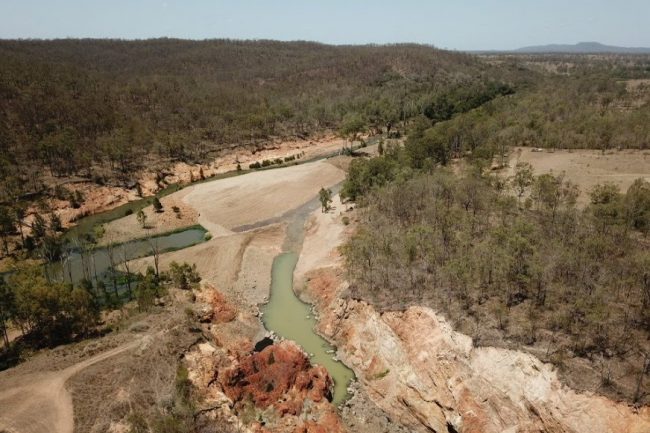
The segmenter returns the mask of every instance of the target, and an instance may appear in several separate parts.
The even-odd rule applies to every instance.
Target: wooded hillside
[[[272,137],[304,136],[319,131],[337,129],[346,118],[361,116],[365,127],[378,129],[407,119],[420,112],[425,102],[450,87],[505,79],[504,68],[487,66],[474,57],[415,45],[374,46],[330,46],[307,42],[237,41],[188,41],[162,39],[142,41],[94,40],[22,41],[0,41],[0,178],[5,181],[2,200],[41,189],[40,180],[43,175],[63,176],[70,175],[96,176],[97,167],[109,168],[112,176],[126,181],[149,157],[191,161],[204,160],[213,152],[232,146],[256,145]]]

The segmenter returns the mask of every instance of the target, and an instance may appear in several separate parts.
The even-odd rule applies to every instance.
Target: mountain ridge
[[[554,44],[531,46],[524,47],[514,50],[514,52],[523,53],[582,53],[586,54],[603,53],[639,54],[650,54],[650,47],[623,47],[603,44],[598,42],[588,41],[590,42],[581,42],[574,44]]]

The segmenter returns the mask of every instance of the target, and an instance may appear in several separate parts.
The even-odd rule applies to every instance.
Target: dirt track
[[[20,377],[20,385],[16,387],[2,386],[0,392],[0,429],[4,429],[11,433],[74,433],[74,423],[72,398],[66,388],[66,382],[77,373],[90,366],[138,346],[140,339],[94,356],[60,371],[33,374]]]

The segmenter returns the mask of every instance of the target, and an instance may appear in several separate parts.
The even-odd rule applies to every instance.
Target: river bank
[[[315,215],[309,224],[302,251],[312,251],[297,268],[297,278],[304,282],[301,293],[303,298],[315,303],[319,318],[319,331],[338,347],[337,354],[356,374],[360,388],[395,423],[419,432],[444,431],[479,433],[514,431],[537,431],[635,433],[650,431],[650,407],[637,408],[588,393],[578,393],[562,384],[551,366],[526,353],[490,347],[476,348],[470,337],[454,331],[448,322],[429,308],[413,307],[403,311],[381,313],[365,302],[349,298],[343,264],[338,248],[349,234],[355,219],[354,210],[346,215],[352,223],[349,227],[342,223],[342,217],[334,215]],[[330,248],[323,248],[323,239],[329,239]]]

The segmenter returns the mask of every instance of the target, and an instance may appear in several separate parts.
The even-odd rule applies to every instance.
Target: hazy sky
[[[419,42],[452,49],[510,49],[528,45],[593,41],[622,46],[650,46],[650,0],[380,0],[184,0],[0,0],[0,38],[54,38],[77,37],[138,39],[164,36],[196,39],[219,38],[297,40],[311,40],[336,44]]]

